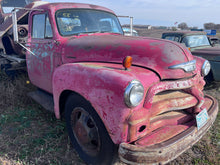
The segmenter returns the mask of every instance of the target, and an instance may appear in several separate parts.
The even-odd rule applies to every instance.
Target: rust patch
[[[151,116],[154,116],[165,112],[172,111],[176,111],[189,108],[194,106],[197,105],[198,101],[195,97],[189,94],[182,91],[165,91],[154,96],[151,110],[150,111]]]
[[[193,123],[188,124],[190,125],[181,125],[167,126],[160,128],[148,135],[134,143],[137,145],[145,146],[149,146],[164,142],[165,141],[172,138],[173,137],[177,135],[185,130],[190,127]]]

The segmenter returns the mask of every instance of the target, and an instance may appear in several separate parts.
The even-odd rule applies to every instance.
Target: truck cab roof
[[[177,35],[181,36],[196,35],[206,35],[206,33],[201,31],[166,31],[168,32],[164,32],[162,35],[162,39],[163,38],[168,35]]]
[[[67,8],[67,9],[70,8],[87,9],[100,10],[108,12],[115,14],[113,11],[107,8],[100,6],[90,4],[78,3],[64,2],[66,3],[49,3],[41,5],[35,8],[40,9],[46,9],[55,8],[57,10]]]

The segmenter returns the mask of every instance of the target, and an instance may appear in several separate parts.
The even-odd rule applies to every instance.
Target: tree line
[[[205,30],[206,29],[210,30],[213,29],[220,30],[220,24],[210,23],[212,22],[208,23],[204,23],[203,25]],[[183,22],[178,24],[178,28],[183,29],[181,30],[194,29],[198,29],[198,27],[188,27],[187,23]]]

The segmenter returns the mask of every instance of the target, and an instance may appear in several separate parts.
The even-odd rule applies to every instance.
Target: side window
[[[32,32],[32,38],[40,38],[40,39],[44,38],[45,26],[45,21],[46,15],[44,14],[38,14],[33,16]]]
[[[173,41],[179,42],[179,37],[175,36],[166,36],[165,39]]]
[[[46,21],[46,25],[45,34],[45,38],[52,38],[53,36],[51,25],[49,19],[48,15],[47,14]]]
[[[33,16],[32,33],[32,38],[39,38],[37,39],[49,38],[53,37],[52,32],[51,23],[50,25],[49,19],[47,15],[48,14],[37,14]]]
[[[180,42],[180,37],[178,37],[176,36],[174,40],[174,41],[179,42]]]
[[[189,42],[187,38],[188,37],[185,37],[183,38],[181,43],[184,43],[186,47],[191,47],[189,46]]]

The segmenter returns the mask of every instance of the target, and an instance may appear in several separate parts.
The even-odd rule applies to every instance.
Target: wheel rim
[[[76,140],[80,146],[82,150],[88,154],[89,155],[94,156],[98,154],[100,150],[100,138],[99,134],[98,129],[91,115],[81,107],[77,107],[72,111],[71,118],[71,127]]]

